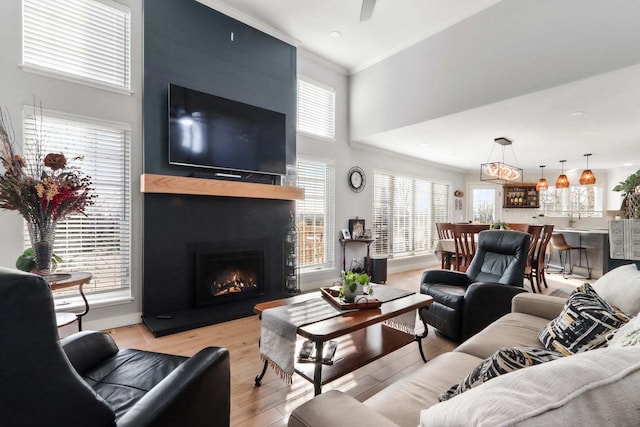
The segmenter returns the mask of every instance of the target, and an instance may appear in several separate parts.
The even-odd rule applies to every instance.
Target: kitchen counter
[[[575,276],[596,279],[605,274],[609,269],[609,248],[608,229],[594,228],[595,229],[577,228],[558,228],[554,230],[554,234],[560,233],[563,234],[566,241],[570,246],[582,246],[586,248],[586,254],[588,261],[589,268],[587,270],[587,261],[582,251],[572,250],[571,259],[573,266],[573,273]],[[552,250],[549,261],[552,266],[560,266],[558,251]]]
[[[604,234],[608,235],[608,229],[606,228],[581,228],[575,227],[577,228],[554,228],[554,232],[560,232],[588,234]]]

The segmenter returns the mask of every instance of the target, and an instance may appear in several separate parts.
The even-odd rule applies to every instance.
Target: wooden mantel
[[[304,189],[293,187],[231,181],[151,174],[141,174],[141,192],[146,193],[156,193],[213,196],[287,200],[304,200]]]

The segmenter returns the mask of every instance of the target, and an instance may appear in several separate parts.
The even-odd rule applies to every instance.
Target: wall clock
[[[358,166],[354,166],[349,170],[348,175],[348,183],[352,191],[357,192],[361,192],[364,188],[366,183],[366,179],[364,171]]]

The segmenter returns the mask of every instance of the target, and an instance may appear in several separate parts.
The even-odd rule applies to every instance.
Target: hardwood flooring
[[[240,427],[259,426],[285,426],[292,410],[313,397],[313,384],[294,374],[293,385],[287,385],[271,370],[267,372],[260,387],[254,387],[254,378],[259,373],[262,366],[257,345],[260,333],[260,323],[256,315],[240,319],[157,338],[153,336],[143,324],[139,324],[107,330],[121,348],[134,348],[158,352],[190,356],[206,346],[221,346],[229,349],[231,358],[231,425]],[[413,343],[322,387],[323,391],[338,389],[362,401],[411,372],[423,364],[416,344]],[[388,275],[387,285],[409,290],[417,291],[423,269]],[[426,356],[430,359],[453,349],[456,345],[430,331],[428,336],[422,343]],[[559,275],[548,275],[550,287],[543,292],[548,293],[555,287],[571,289],[576,283],[553,278]]]

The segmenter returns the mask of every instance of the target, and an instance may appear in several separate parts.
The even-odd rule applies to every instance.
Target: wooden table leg
[[[314,373],[314,395],[318,395],[321,394],[322,361],[323,351],[323,342],[319,340],[316,344],[316,355]]]

